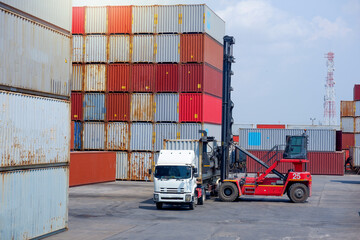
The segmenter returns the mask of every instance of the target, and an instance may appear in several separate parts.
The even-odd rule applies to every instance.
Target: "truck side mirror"
[[[195,175],[198,171],[197,168],[193,168],[193,172]]]
[[[152,174],[152,169],[148,169],[149,176],[150,175]]]

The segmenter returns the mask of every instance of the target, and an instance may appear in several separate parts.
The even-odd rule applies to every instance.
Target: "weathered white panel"
[[[156,10],[155,19],[155,24],[156,32],[159,33],[179,33],[180,29],[179,20],[179,10],[180,6],[178,5],[164,5],[162,6],[157,6]]]
[[[104,149],[105,127],[104,123],[96,122],[86,122],[84,123],[83,132],[83,141],[84,149],[89,150],[102,150]]]
[[[155,13],[155,6],[133,6],[132,9],[132,33],[153,33],[155,32],[155,28],[154,21],[155,21],[154,17]]]
[[[94,35],[90,35],[85,37],[85,62],[107,62],[107,50],[106,52],[107,44],[107,37],[105,36]]]
[[[81,65],[73,65],[72,69],[72,82],[71,87],[72,91],[82,91],[83,89],[83,78],[84,80],[83,73],[83,66]]]
[[[129,62],[130,60],[130,36],[128,35],[111,35],[109,39],[109,62]]]
[[[104,64],[89,64],[85,65],[85,78],[84,91],[105,91],[106,89],[106,65]]]
[[[107,125],[107,140],[106,138],[107,144],[107,149],[110,150],[121,150],[125,151],[128,150],[129,144],[129,125],[128,123],[120,122],[109,122]]]
[[[84,62],[84,36],[74,35],[72,37],[72,61],[75,62]]]
[[[129,168],[129,164],[128,153],[126,152],[116,152],[116,179],[124,180],[128,180]]]
[[[132,46],[131,50],[132,54],[132,62],[154,62],[154,36],[150,35],[134,35],[133,38]]]
[[[156,62],[161,63],[176,63],[180,62],[180,35],[176,34],[167,34],[163,35],[157,35],[155,39],[156,39],[155,50],[156,58]]]
[[[86,7],[85,14],[86,14],[85,21],[85,32],[88,33],[107,33],[107,7]]]

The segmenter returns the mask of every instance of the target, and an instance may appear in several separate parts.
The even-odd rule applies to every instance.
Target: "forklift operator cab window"
[[[157,166],[155,169],[155,178],[164,179],[187,179],[191,177],[191,169],[193,169],[189,166]]]
[[[286,147],[283,156],[283,158],[288,159],[307,159],[307,137],[305,136],[286,136]]]

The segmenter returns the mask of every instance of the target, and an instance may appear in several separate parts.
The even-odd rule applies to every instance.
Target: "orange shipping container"
[[[116,152],[70,152],[70,169],[69,186],[74,186],[87,184],[104,182],[115,181],[116,169]]]
[[[355,116],[355,102],[353,101],[341,101],[340,107],[340,111],[341,117],[346,116]]]
[[[132,25],[132,6],[109,6],[108,9],[108,30],[110,34],[113,33],[131,33]]]
[[[205,62],[220,70],[224,69],[223,68],[223,47],[217,42],[207,35],[205,34],[182,34],[180,40],[180,44],[181,48],[180,57],[182,63],[188,63],[195,62],[200,63]]]

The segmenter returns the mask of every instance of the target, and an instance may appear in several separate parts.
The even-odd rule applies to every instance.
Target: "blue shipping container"
[[[82,140],[81,142],[82,138],[81,136],[82,128],[82,123],[80,122],[74,122],[74,150],[81,150],[82,146]]]
[[[105,106],[105,94],[99,93],[86,93],[85,96],[83,105],[84,111],[84,120],[105,120],[106,109]]]

